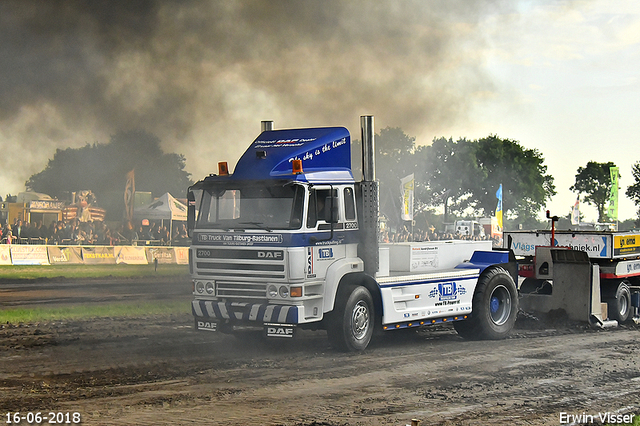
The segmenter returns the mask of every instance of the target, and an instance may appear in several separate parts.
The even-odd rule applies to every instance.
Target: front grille
[[[194,264],[196,274],[203,277],[231,282],[235,279],[245,281],[249,280],[252,284],[258,282],[284,281],[287,277],[285,263],[285,251],[276,249],[236,248],[223,247],[219,248],[205,248],[199,247],[195,249]]]
[[[256,284],[236,282],[216,281],[216,296],[221,298],[262,299],[266,299],[266,284]]]

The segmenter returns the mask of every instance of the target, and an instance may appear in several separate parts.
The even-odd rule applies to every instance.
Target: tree
[[[400,215],[401,210],[400,197],[400,179],[414,172],[416,168],[414,154],[415,148],[415,137],[408,136],[399,128],[388,127],[381,130],[379,134],[375,134],[376,148],[376,177],[379,183],[381,211],[393,224],[401,224]]]
[[[476,155],[478,168],[484,172],[481,179],[471,180],[470,186],[472,197],[475,201],[474,208],[485,216],[489,216],[493,214],[497,205],[496,192],[502,183],[503,189],[503,214],[517,217],[522,221],[526,221],[536,216],[550,198],[556,193],[553,181],[553,177],[546,174],[547,168],[544,164],[544,159],[538,150],[523,148],[518,141],[491,136],[477,140]]]
[[[169,192],[179,196],[185,194],[187,188],[191,183],[190,174],[185,171],[185,159],[183,155],[163,152],[160,146],[160,140],[152,134],[142,131],[117,132],[107,144],[96,143],[79,148],[57,149],[44,170],[31,176],[25,185],[27,189],[48,194],[61,199],[67,199],[72,192],[88,189],[94,193],[99,205],[106,208],[108,220],[120,220],[124,204],[123,194],[125,185],[126,173],[135,168],[136,190],[147,191],[156,196]]]
[[[640,162],[636,162],[632,167],[632,175],[634,179],[635,183],[627,187],[627,189],[625,193],[629,198],[633,200],[637,208],[640,204]],[[640,222],[640,206],[638,212],[638,222]],[[637,224],[640,225],[640,223]]]
[[[584,199],[585,202],[596,207],[598,211],[598,222],[607,222],[605,210],[605,205],[609,199],[611,186],[610,168],[615,166],[614,162],[600,163],[591,161],[584,167],[579,167],[575,176],[575,184],[570,187],[570,190],[579,194],[585,194]]]
[[[518,142],[493,136],[474,141],[435,139],[431,146],[417,151],[425,154],[422,161],[426,174],[426,185],[429,191],[427,198],[432,205],[447,203],[448,198],[452,199],[451,210],[460,214],[471,209],[477,214],[488,216],[494,215],[497,204],[496,191],[503,184],[503,212],[505,216],[518,217],[521,223],[533,220],[542,207],[555,193],[552,176],[547,175],[543,157],[538,151],[523,148]]]
[[[470,180],[478,179],[481,173],[477,166],[474,144],[463,138],[455,142],[451,139],[439,138],[433,140],[431,145],[417,148],[417,153],[421,172],[418,176],[418,181],[426,183],[418,190],[417,198],[426,205],[444,205],[444,222],[448,221],[449,210],[460,212],[469,207],[469,189],[468,184]],[[449,207],[449,200],[454,200],[454,205]]]

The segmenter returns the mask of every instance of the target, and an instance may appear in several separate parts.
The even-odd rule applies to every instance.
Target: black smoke
[[[492,83],[483,72],[483,58],[478,53],[484,44],[476,26],[482,17],[499,7],[496,1],[314,1],[310,0],[202,1],[119,1],[7,0],[0,2],[0,143],[8,155],[25,163],[21,170],[4,170],[0,179],[26,178],[43,168],[55,149],[108,141],[108,135],[137,128],[158,135],[167,151],[183,153],[195,178],[209,172],[218,159],[234,160],[258,132],[260,119],[274,119],[277,127],[345,125],[356,133],[359,114],[376,114],[377,126],[399,126],[409,134],[418,134],[433,124],[454,123],[463,117],[477,93],[491,90]]]

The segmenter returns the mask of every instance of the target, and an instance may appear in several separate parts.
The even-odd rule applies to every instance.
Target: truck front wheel
[[[484,271],[478,280],[472,303],[472,318],[459,322],[454,322],[454,328],[462,337],[470,339],[488,339],[492,340],[506,338],[511,331],[516,321],[518,309],[518,300],[516,286],[510,274],[500,266]]]
[[[374,306],[372,297],[369,291],[363,286],[348,286],[340,289],[334,309],[330,314],[327,329],[328,338],[332,346],[339,350],[350,351],[362,351],[367,347],[371,339],[374,328]]]

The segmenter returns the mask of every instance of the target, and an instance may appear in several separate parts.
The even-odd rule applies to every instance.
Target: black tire
[[[469,339],[479,339],[494,340],[506,338],[513,328],[516,320],[518,309],[518,300],[516,286],[510,274],[503,267],[494,267],[484,271],[478,280],[472,302],[472,317],[466,321],[454,322],[454,327],[461,337]]]
[[[621,324],[627,322],[631,315],[632,306],[631,303],[631,293],[627,281],[624,280],[616,282],[606,285],[602,292],[602,301],[608,303],[608,314],[609,318],[617,321]]]
[[[334,309],[330,314],[327,329],[328,338],[332,346],[338,350],[347,351],[363,351],[368,345],[374,332],[374,320],[375,316],[373,299],[369,291],[364,286],[347,286],[340,289],[337,296]]]

